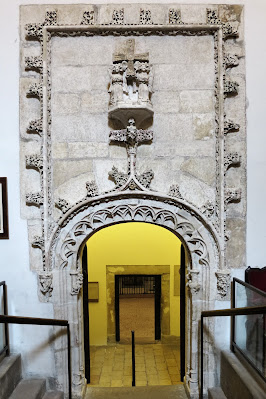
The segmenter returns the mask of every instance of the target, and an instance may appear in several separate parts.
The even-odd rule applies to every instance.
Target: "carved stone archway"
[[[186,353],[186,387],[192,398],[198,397],[199,378],[198,361],[199,346],[198,337],[198,322],[201,311],[214,306],[217,282],[216,274],[220,270],[220,240],[212,225],[194,207],[172,197],[140,192],[136,193],[123,192],[110,195],[96,197],[81,203],[62,217],[50,241],[47,269],[46,273],[53,279],[53,303],[56,317],[70,320],[72,335],[72,362],[73,384],[75,392],[80,397],[85,390],[82,318],[83,312],[80,291],[82,287],[82,281],[81,250],[87,239],[99,229],[118,223],[137,221],[152,223],[166,228],[178,235],[188,250],[190,257],[190,265],[187,271],[187,285],[189,289],[189,298],[187,302],[186,317],[187,322]],[[62,361],[66,363],[67,359],[62,358],[62,349],[66,346],[63,337],[58,348],[56,359],[59,375],[59,380],[63,387],[67,388],[67,377],[63,372]],[[207,362],[211,362],[213,357],[209,349]],[[207,378],[214,378],[208,374]],[[208,327],[212,329],[211,323]]]

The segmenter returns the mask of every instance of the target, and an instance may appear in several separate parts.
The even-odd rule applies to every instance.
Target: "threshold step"
[[[208,391],[208,399],[227,399],[223,391],[220,387],[216,387],[214,388],[210,388]]]
[[[22,380],[17,386],[13,392],[9,399],[42,399],[44,394],[46,390],[46,383],[45,379],[31,379],[27,380]]]
[[[59,391],[50,391],[46,392],[43,398],[44,399],[64,399],[64,395],[63,392]]]
[[[177,384],[179,385],[163,386],[155,386],[133,387],[118,387],[120,388],[113,387],[109,388],[93,387],[87,387],[85,399],[136,399],[144,398],[147,399],[187,399],[187,397],[183,384]]]

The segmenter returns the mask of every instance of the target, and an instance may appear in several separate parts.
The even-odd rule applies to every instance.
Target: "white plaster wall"
[[[6,280],[8,286],[10,314],[40,317],[53,317],[51,305],[38,303],[36,275],[29,270],[28,246],[26,221],[20,219],[19,176],[19,106],[18,102],[19,84],[19,4],[59,4],[82,3],[86,1],[62,0],[53,1],[45,0],[0,0],[0,47],[1,51],[0,70],[0,119],[1,123],[0,166],[0,175],[8,177],[10,240],[0,240],[0,280]],[[253,266],[257,265],[261,267],[266,264],[264,247],[266,236],[266,214],[264,207],[266,196],[266,186],[264,176],[266,176],[266,158],[264,154],[266,143],[266,136],[264,130],[264,115],[266,108],[266,81],[265,77],[266,65],[265,27],[266,13],[266,0],[222,0],[208,3],[227,4],[245,4],[247,71],[247,95],[248,101],[247,118],[248,156],[248,204],[247,227],[247,264]],[[37,347],[42,344],[41,334],[27,333],[24,327],[12,327],[11,332],[11,340],[14,350],[23,352],[25,348],[33,354]],[[38,366],[37,361],[31,369],[25,362],[27,372],[42,372],[45,368],[43,364]],[[171,2],[186,4],[206,3],[199,0],[184,0]],[[87,3],[115,3],[115,1],[100,1],[94,0]],[[158,0],[157,3],[169,3],[169,0]],[[138,1],[129,0],[123,3],[138,3]],[[49,351],[46,355],[48,371],[49,357]],[[146,0],[145,3],[155,3],[151,0]]]

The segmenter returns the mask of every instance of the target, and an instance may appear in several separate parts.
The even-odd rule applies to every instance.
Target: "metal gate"
[[[119,295],[142,295],[155,294],[155,276],[151,276],[131,275],[124,275],[119,277]]]

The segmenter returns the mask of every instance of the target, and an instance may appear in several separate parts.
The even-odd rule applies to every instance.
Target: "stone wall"
[[[40,301],[53,301],[56,315],[70,317],[77,335],[74,371],[77,393],[83,383],[81,347],[82,343],[78,317],[61,308],[69,301],[69,295],[78,295],[82,286],[79,260],[80,246],[91,233],[88,229],[123,220],[143,220],[170,228],[180,236],[190,253],[191,263],[187,281],[191,294],[190,308],[191,324],[186,327],[192,338],[187,342],[187,385],[192,397],[198,397],[198,369],[197,326],[200,309],[213,307],[215,299],[229,299],[230,268],[245,268],[246,164],[245,108],[245,76],[243,22],[243,6],[213,5],[117,5],[87,5],[21,6],[21,119],[20,126],[21,148],[21,203],[22,215],[28,222],[30,249],[30,268],[38,272]],[[113,165],[126,175],[128,166],[126,146],[109,143],[109,131],[118,127],[108,116],[110,80],[109,71],[114,53],[124,53],[126,40],[135,39],[135,52],[148,53],[154,76],[151,99],[154,115],[148,125],[140,127],[153,129],[153,141],[138,147],[136,168],[139,174],[151,168],[155,176],[148,188],[120,190],[108,176]],[[73,307],[79,306],[80,297],[71,299]],[[213,385],[216,375],[208,373],[209,382]],[[110,205],[112,201],[117,201],[119,213]],[[211,366],[213,359],[206,351],[206,358]],[[59,371],[58,379],[62,385],[66,384]],[[62,359],[58,354],[57,363],[61,368]],[[152,204],[158,200],[158,207]]]

